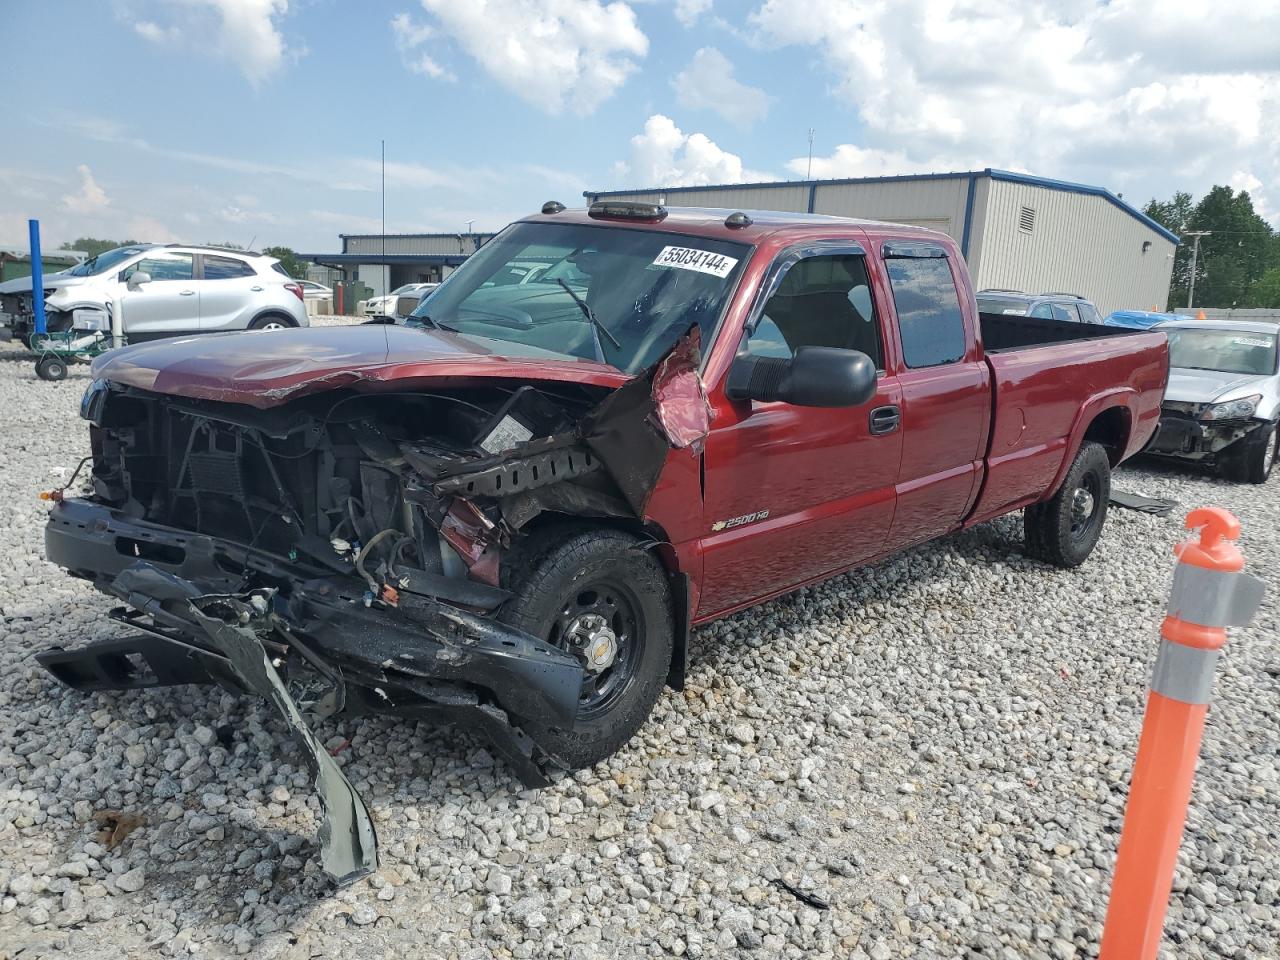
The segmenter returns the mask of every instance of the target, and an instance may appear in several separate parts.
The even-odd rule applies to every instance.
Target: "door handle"
[[[184,290],[179,292],[181,296],[189,296],[194,295],[196,291],[192,290]]]
[[[882,435],[897,431],[901,421],[901,410],[896,404],[874,408],[869,415],[869,430],[874,435]]]
[[[253,292],[260,292],[264,289],[261,285],[256,285],[249,288]]]

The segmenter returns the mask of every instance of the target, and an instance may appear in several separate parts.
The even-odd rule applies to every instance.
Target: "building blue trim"
[[[969,247],[975,198],[977,175],[969,174],[961,244],[961,254],[967,260],[969,253]]]
[[[1133,217],[1175,244],[1179,244],[1181,238],[1104,188],[1071,182],[1038,177],[1001,170],[989,168],[983,172],[992,179],[1029,185],[1101,197],[1122,211]]]
[[[817,183],[816,181],[811,181],[808,186],[808,190],[807,213],[813,214],[815,212]]]
[[[1017,173],[991,168],[975,171],[854,178],[839,178],[817,181],[773,181],[731,184],[648,188],[594,192],[584,191],[583,196],[589,203],[604,198],[656,193],[665,196],[709,190],[742,190],[766,187],[810,187],[810,211],[817,186],[944,180],[968,178],[971,185],[979,177],[1101,197],[1122,211],[1175,244],[1181,243],[1179,237],[1104,188]],[[970,212],[967,207],[966,222]]]

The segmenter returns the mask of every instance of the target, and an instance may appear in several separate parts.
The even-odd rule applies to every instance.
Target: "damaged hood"
[[[567,358],[531,347],[391,324],[360,325],[217,334],[159,340],[108,352],[93,362],[92,377],[169,395],[247,404],[261,409],[275,406],[302,395],[342,387],[377,390],[479,378],[503,378],[570,382],[616,388],[632,378],[615,368],[592,360]]]
[[[30,293],[32,289],[32,277],[28,275],[0,283],[0,294],[17,294]],[[70,276],[64,271],[44,273],[43,282],[45,289],[75,284],[81,282],[84,278]]]
[[[1235,395],[1243,395],[1260,392],[1270,378],[1265,375],[1244,374],[1229,372],[1174,367],[1170,369],[1165,399],[1171,401],[1198,403],[1202,404],[1231,399]]]

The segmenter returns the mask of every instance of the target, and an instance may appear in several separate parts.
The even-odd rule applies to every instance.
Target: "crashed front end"
[[[1162,406],[1159,427],[1144,452],[1155,455],[1207,463],[1212,463],[1255,431],[1269,427],[1268,421],[1254,417],[1252,408],[1243,408],[1235,415],[1228,409],[1221,415],[1206,415],[1220,407],[1231,407],[1231,402],[1220,404],[1170,400],[1166,399]]]
[[[39,662],[70,687],[94,691],[204,682],[262,696],[276,706],[309,758],[326,814],[322,835],[326,871],[339,882],[354,880],[377,867],[373,829],[363,804],[303,718],[376,711],[455,723],[485,733],[525,785],[542,785],[561,763],[530,734],[529,726],[574,727],[583,677],[582,656],[501,623],[503,555],[531,526],[559,515],[640,523],[671,448],[699,443],[707,425],[694,339],[683,341],[658,367],[615,390],[574,384],[493,382],[420,391],[372,393],[343,390],[306,396],[269,409],[165,395],[99,380],[87,392],[81,412],[92,424],[92,494],[63,498],[51,510],[46,531],[47,558],[123,602],[111,616],[130,632],[127,638],[39,654]]]

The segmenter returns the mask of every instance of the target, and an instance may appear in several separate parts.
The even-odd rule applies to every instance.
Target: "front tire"
[[[612,529],[588,529],[576,533],[559,526],[531,536],[511,557],[505,571],[506,586],[516,595],[500,610],[499,620],[575,654],[584,666],[577,722],[569,731],[522,717],[522,723],[546,750],[571,769],[589,767],[614,754],[631,739],[648,718],[668,676],[674,642],[673,605],[666,575],[660,563],[634,537]]]
[[[1111,484],[1109,459],[1105,448],[1095,442],[1085,442],[1081,447],[1059,490],[1050,500],[1027,507],[1024,511],[1024,529],[1028,554],[1058,567],[1069,568],[1079,566],[1092,552],[1099,540],[1108,510]]]
[[[1271,474],[1277,454],[1277,446],[1280,442],[1276,424],[1270,424],[1255,430],[1236,444],[1239,449],[1223,462],[1223,472],[1226,477],[1236,482],[1258,484],[1264,484]]]

